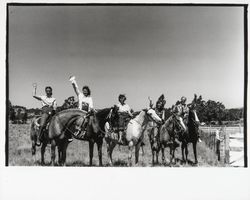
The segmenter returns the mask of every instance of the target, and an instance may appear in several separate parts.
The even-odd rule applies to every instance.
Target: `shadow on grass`
[[[118,159],[117,161],[113,162],[113,166],[116,167],[127,167],[127,163],[128,164],[126,161]]]

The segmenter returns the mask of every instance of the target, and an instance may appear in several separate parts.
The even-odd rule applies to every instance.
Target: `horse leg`
[[[170,147],[170,164],[175,164],[175,149],[174,144],[171,144]]]
[[[156,164],[159,164],[159,159],[158,158],[159,154],[159,150],[157,148],[156,150]]]
[[[47,145],[46,143],[42,143],[41,150],[41,165],[44,165],[45,164],[44,159],[45,150]]]
[[[152,150],[152,165],[154,165],[154,162],[155,152],[156,151]]]
[[[51,142],[51,162],[52,166],[55,166],[55,154],[56,142],[57,141],[53,140]]]
[[[62,150],[61,161],[61,165],[64,166],[66,165],[66,154],[67,152],[66,151],[68,146],[68,142],[65,140],[62,146]]]
[[[192,143],[193,145],[193,149],[195,160],[195,164],[199,163],[198,162],[197,157],[196,144],[198,143],[194,142]]]
[[[154,158],[155,154],[154,156],[153,144],[151,142],[150,146],[151,145],[152,159],[152,165],[154,165]]]
[[[90,140],[89,143],[89,166],[92,166],[93,153],[94,149],[94,142]]]
[[[110,151],[111,147],[110,149],[111,143],[111,141],[107,141],[106,139],[107,147],[107,152],[109,161],[109,165],[112,166],[112,157],[110,152],[112,151]]]
[[[165,149],[163,145],[162,145],[161,149],[162,157],[162,163],[165,164],[166,163],[165,159],[165,155],[164,151]]]
[[[133,141],[130,141],[128,145],[129,152],[128,161],[128,166],[132,166],[132,153],[134,144]]]
[[[113,165],[112,154],[113,150],[115,147],[116,146],[116,142],[111,141],[110,146],[110,155],[111,167]]]
[[[138,164],[139,160],[139,152],[141,144],[141,142],[139,142],[135,147],[135,164]]]
[[[185,146],[185,150],[186,162],[188,161],[188,144],[186,142]]]
[[[103,141],[101,138],[101,140],[97,142],[98,153],[99,161],[99,166],[100,166],[104,165],[102,163],[102,147]]]
[[[182,160],[185,164],[186,162],[184,155],[184,152],[185,146],[183,141],[181,144],[182,156]]]
[[[62,163],[62,144],[63,143],[59,142],[57,150],[58,150],[58,164],[61,165]]]
[[[33,161],[35,164],[36,160],[36,141],[34,140],[32,140],[32,145],[31,149]]]
[[[176,148],[174,143],[172,153],[172,158],[174,161],[174,163],[176,163],[175,152]]]

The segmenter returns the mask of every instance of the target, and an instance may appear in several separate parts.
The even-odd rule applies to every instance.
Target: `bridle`
[[[174,113],[172,118],[174,123],[173,127],[173,131],[177,133],[178,134],[184,131],[182,126],[180,122],[178,120],[176,115]]]

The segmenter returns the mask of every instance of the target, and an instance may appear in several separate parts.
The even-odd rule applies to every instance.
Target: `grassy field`
[[[31,152],[30,127],[30,124],[9,124],[9,166],[40,166],[40,147],[37,148],[36,158],[32,157]],[[74,140],[69,146],[67,152],[67,156],[66,165],[79,167],[88,166],[89,159],[88,156],[88,142]],[[197,145],[198,158],[199,164],[195,167],[223,167],[224,165],[218,162],[215,154],[202,142]],[[121,146],[119,150],[118,145],[114,150],[113,155],[114,167],[123,167],[127,166],[128,148],[123,146]],[[141,150],[140,152],[139,164],[136,166],[143,167],[152,167],[152,159],[150,147],[149,142],[147,137],[146,141],[146,145],[144,147],[144,151],[145,153],[143,157]],[[177,161],[174,167],[192,167],[192,164],[182,164],[180,160],[181,158],[181,149],[177,148],[176,155]],[[104,141],[103,150],[103,162],[104,166],[108,166],[108,161],[106,144]],[[45,159],[46,166],[49,166],[50,160],[50,146],[46,148]],[[98,162],[97,149],[95,145],[93,164],[94,166],[98,166]],[[193,151],[190,144],[189,147],[189,159],[194,162]],[[168,162],[169,156],[169,149],[165,149],[165,155]],[[160,164],[156,166],[166,167],[169,166]],[[159,160],[161,164],[161,153],[160,155]],[[134,154],[133,156],[133,167],[134,165]]]

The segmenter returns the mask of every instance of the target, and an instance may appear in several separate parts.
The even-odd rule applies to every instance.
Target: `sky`
[[[170,107],[182,96],[186,96],[188,102],[192,101],[194,93],[202,95],[204,100],[210,99],[221,102],[228,108],[243,107],[244,95],[244,44],[243,7],[175,6],[9,6],[9,99],[13,105],[20,105],[30,108],[41,107],[41,103],[32,97],[32,83],[38,83],[38,95],[43,95],[45,86],[53,86],[53,96],[57,99],[58,105],[62,105],[64,99],[75,94],[71,84],[68,79],[71,75],[75,75],[80,88],[85,85],[90,86],[95,108],[101,108],[110,107],[117,103],[119,93],[125,93],[127,97],[127,102],[135,111],[149,106],[148,96],[155,102],[160,95],[164,94],[166,98],[166,107]]]

